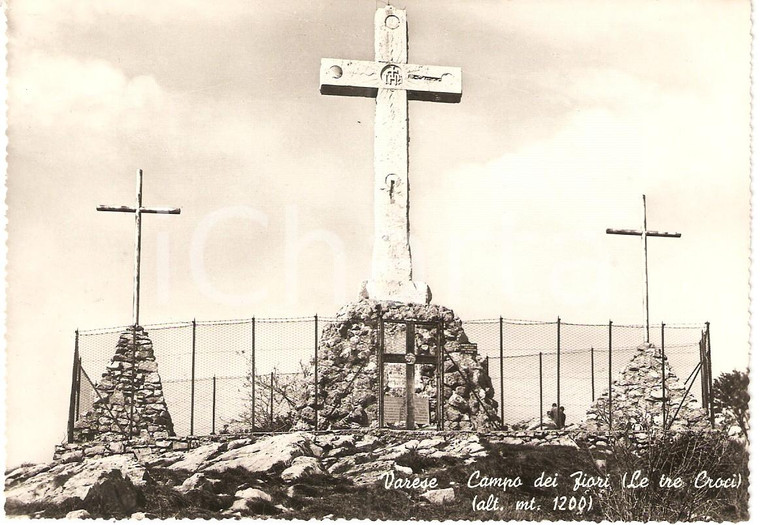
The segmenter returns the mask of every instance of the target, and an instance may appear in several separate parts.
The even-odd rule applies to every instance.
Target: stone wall
[[[665,389],[663,398],[662,377],[663,355],[661,351],[649,343],[638,347],[635,354],[612,385],[612,430],[636,433],[663,426],[663,399],[666,407],[666,417],[671,431],[706,430],[711,428],[708,416],[694,395],[687,393],[684,385],[673,372],[665,355]],[[586,421],[579,426],[585,430],[596,431],[609,429],[609,392],[605,391],[586,413]]]
[[[459,442],[478,439],[493,444],[499,443],[511,445],[581,447],[602,453],[609,453],[615,443],[621,440],[633,445],[634,449],[645,450],[654,437],[663,435],[662,431],[624,433],[592,432],[577,429],[473,432],[469,431],[402,431],[387,429],[335,430],[304,433],[317,442],[341,436],[353,436],[356,441],[381,441],[389,443],[420,442],[436,442],[453,444]],[[193,437],[173,437],[151,440],[146,443],[125,440],[106,443],[68,443],[57,445],[53,458],[55,462],[66,463],[81,461],[85,458],[95,458],[123,454],[132,454],[139,460],[155,460],[158,456],[173,453],[173,457],[199,448],[206,449],[215,444],[229,444],[229,448],[234,448],[266,438],[272,434],[221,434]],[[695,431],[670,431],[664,434],[672,436]],[[723,432],[719,429],[707,432]],[[739,441],[738,437],[728,437]]]
[[[487,372],[487,359],[474,353],[460,351],[460,346],[469,343],[460,319],[448,308],[435,305],[409,304],[387,301],[378,302],[366,299],[345,306],[339,311],[336,321],[328,323],[322,331],[318,350],[319,360],[318,372],[319,396],[315,401],[313,389],[307,387],[297,407],[296,429],[312,429],[315,422],[315,403],[319,410],[318,421],[319,429],[377,427],[379,322],[381,315],[385,320],[443,322],[444,372],[443,376],[444,428],[455,430],[486,430],[498,427],[497,405],[491,380]],[[430,398],[430,423],[435,424],[436,405],[435,386],[435,365],[419,365],[417,369],[416,394]],[[415,339],[417,355],[434,355],[437,335],[435,329],[419,327]],[[386,323],[386,349],[395,346],[397,352],[404,353],[402,327],[392,323]],[[305,383],[313,384],[313,375]]]
[[[81,417],[74,425],[74,442],[100,441],[105,442],[117,442],[129,438],[135,438],[144,442],[174,436],[173,423],[166,405],[152,343],[144,329],[138,326],[127,330],[120,335],[115,353],[102,376],[97,382],[92,409]]]

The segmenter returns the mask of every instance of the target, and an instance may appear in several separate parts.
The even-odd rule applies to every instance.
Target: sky
[[[371,267],[374,102],[369,99],[319,95],[319,66],[321,57],[372,60],[375,1],[260,2],[16,0],[8,7],[7,342],[7,465],[51,459],[54,445],[65,439],[74,330],[130,324],[134,223],[129,216],[96,212],[97,204],[132,205],[137,168],[144,170],[144,205],[182,207],[181,216],[146,216],[143,223],[142,324],[200,319],[330,315],[355,298]],[[641,194],[647,194],[649,228],[683,233],[681,239],[649,239],[650,311],[652,323],[711,323],[714,374],[748,365],[749,334],[750,2],[737,0],[495,1],[420,0],[395,6],[408,9],[410,63],[462,67],[463,95],[460,104],[410,102],[411,237],[415,279],[429,283],[435,303],[451,307],[462,319],[504,318],[592,323],[642,323],[641,246],[636,238],[605,235],[606,228],[638,228],[642,219]]]

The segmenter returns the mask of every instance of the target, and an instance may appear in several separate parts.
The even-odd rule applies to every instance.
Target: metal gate
[[[432,428],[443,429],[443,323],[439,321],[399,320],[380,319],[380,342],[378,350],[378,421],[380,427],[394,427],[410,430],[420,428]],[[414,395],[419,387],[421,395]]]

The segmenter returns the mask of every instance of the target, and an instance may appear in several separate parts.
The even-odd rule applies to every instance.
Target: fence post
[[[661,356],[662,364],[661,368],[662,382],[662,405],[663,427],[663,431],[667,430],[666,413],[667,404],[666,391],[666,385],[665,362],[666,358],[665,353],[665,325],[663,322],[661,325]]]
[[[315,405],[314,403],[315,419],[314,430],[318,431],[319,416],[318,403],[318,351],[319,345],[318,322],[318,314],[315,314],[314,319],[314,389],[314,393]]]
[[[69,414],[67,430],[67,443],[73,443],[74,439],[73,433],[76,414],[76,407],[78,395],[80,388],[77,380],[79,376],[78,372],[78,368],[80,368],[79,347],[79,332],[77,328],[75,332],[75,344],[72,369],[72,379],[70,395],[70,399]]]
[[[251,364],[251,433],[255,432],[255,383],[256,379],[255,368],[255,339],[256,341],[255,332],[255,316],[251,318],[251,357],[252,355]]]
[[[384,428],[384,396],[385,384],[384,363],[383,358],[385,346],[384,339],[385,330],[384,329],[384,322],[382,314],[380,314],[378,323],[379,327],[379,332],[377,353],[378,389],[377,415],[378,421],[378,428]],[[444,351],[442,347],[440,351]]]
[[[709,398],[709,413],[711,425],[714,429],[715,423],[714,403],[713,392],[713,382],[712,369],[711,348],[710,323],[706,322],[707,345],[706,343],[707,349],[708,386]]]
[[[594,349],[592,345],[590,354],[591,356],[591,381],[592,399],[592,403],[596,400],[595,393],[594,372]]]
[[[707,385],[706,364],[706,332],[702,329],[699,345],[700,376],[702,408],[709,414],[708,403]]]
[[[274,433],[274,421],[273,417],[274,409],[273,411],[274,391],[274,371],[271,371],[270,374],[270,416],[270,431]]]
[[[608,355],[608,410],[609,428],[610,434],[613,430],[612,399],[613,394],[612,389],[612,362],[613,340],[613,323],[610,319],[609,323],[608,346],[609,350]]]
[[[443,422],[444,412],[443,408],[444,400],[443,390],[444,386],[443,373],[444,368],[443,363],[444,362],[443,355],[444,351],[442,341],[443,336],[444,324],[442,320],[439,320],[437,327],[437,336],[436,340],[437,348],[437,374],[438,378],[437,385],[437,412],[436,416],[437,420],[437,426],[438,430],[444,430]],[[379,374],[380,367],[378,367],[378,372]],[[502,418],[502,427],[503,425],[503,416]]]
[[[542,352],[539,352],[539,402],[540,416],[539,420],[540,424],[538,428],[543,429],[543,377],[542,370],[543,366],[542,361]]]
[[[215,374],[212,378],[212,416],[211,435],[215,434],[216,407],[216,377]]]
[[[196,350],[196,320],[193,318],[192,325],[192,336],[191,359],[191,378],[190,407],[190,427],[189,434],[194,436],[194,411],[195,389],[195,372]]]
[[[74,418],[75,422],[79,420],[80,416],[81,385],[82,363],[81,355],[78,360],[77,374],[76,385],[77,383],[76,400],[75,416]]]
[[[504,409],[504,402],[505,398],[504,393],[504,348],[503,325],[503,318],[504,317],[500,316],[499,321],[499,326],[500,334],[499,338],[500,364],[500,390],[501,422],[502,428],[504,425],[505,412]]]
[[[557,388],[557,428],[559,428],[559,413],[561,405],[560,398],[560,348],[561,344],[560,343],[561,321],[559,317],[557,319],[557,366],[556,368],[557,372],[556,376]]]

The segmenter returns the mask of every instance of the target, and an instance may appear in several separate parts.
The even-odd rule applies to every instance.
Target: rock
[[[251,502],[262,501],[269,503],[273,502],[271,496],[259,489],[253,488],[248,488],[236,492],[234,496],[238,499],[243,499]]]
[[[84,453],[80,450],[76,450],[66,453],[62,454],[59,458],[60,461],[64,463],[80,462],[84,457]]]
[[[373,484],[379,480],[380,476],[394,469],[395,463],[390,460],[383,460],[379,461],[372,461],[364,463],[358,463],[353,467],[344,473],[343,477],[353,480],[355,485],[362,485]]]
[[[142,512],[136,512],[132,514],[131,513],[130,519],[137,520],[141,520],[146,519],[146,513]]]
[[[247,512],[249,509],[248,505],[248,501],[244,499],[236,499],[233,503],[229,510],[235,512],[233,511],[242,512]]]
[[[425,439],[419,442],[418,447],[417,445],[418,450],[422,449],[435,448],[445,443],[445,439],[438,437],[439,438]]]
[[[6,504],[16,508],[43,504],[48,508],[64,507],[77,508],[108,515],[127,515],[136,509],[138,502],[144,498],[138,486],[144,485],[147,477],[146,470],[128,455],[101,458],[91,458],[77,464],[59,464],[49,470],[25,479],[17,479],[13,485],[6,488]]]
[[[355,443],[355,436],[351,434],[342,435],[336,436],[331,440],[330,444],[333,448],[348,447],[353,447]]]
[[[320,475],[324,475],[325,473],[318,459],[314,457],[300,456],[294,459],[290,467],[286,468],[281,474],[281,478],[284,482],[289,483],[301,480],[304,478]]]
[[[395,466],[394,464],[394,470],[400,473],[407,475],[413,475],[413,469],[409,467],[396,464]]]
[[[65,519],[86,519],[91,517],[90,513],[87,510],[81,509],[75,510],[66,514]]]
[[[570,447],[576,449],[580,448],[579,447],[575,441],[569,437],[567,436],[561,436],[556,440],[555,444],[559,446],[565,446]]]
[[[501,440],[501,443],[509,445],[521,445],[525,443],[522,439],[514,437],[506,437]]]
[[[231,441],[227,443],[227,451],[232,450],[251,444],[251,439],[243,438],[245,439],[239,439]]]
[[[309,445],[311,442],[305,433],[298,432],[263,438],[249,445],[225,452],[200,468],[203,472],[222,472],[232,469],[240,469],[252,474],[259,474],[284,469],[286,465],[290,464],[294,458],[310,453]]]
[[[355,457],[346,457],[340,459],[328,468],[327,471],[331,474],[335,475],[345,473],[356,465],[356,461]]]
[[[171,470],[179,470],[191,472],[196,471],[223,447],[221,444],[210,444],[208,445],[203,445],[190,451],[178,456],[178,460],[166,466]]]
[[[453,488],[447,488],[443,489],[439,489],[431,490],[421,494],[421,498],[422,498],[433,504],[439,505],[449,503],[455,501],[455,494]]]
[[[125,450],[125,444],[122,442],[112,442],[108,443],[108,450],[114,453],[115,453],[119,454],[124,452]]]
[[[268,513],[273,509],[271,496],[262,490],[254,488],[249,488],[235,492],[235,500],[229,510],[235,512],[239,512],[243,514],[256,513]]]
[[[187,493],[193,490],[201,490],[212,487],[212,485],[203,473],[196,473],[191,476],[184,481],[176,490],[182,493]]]

